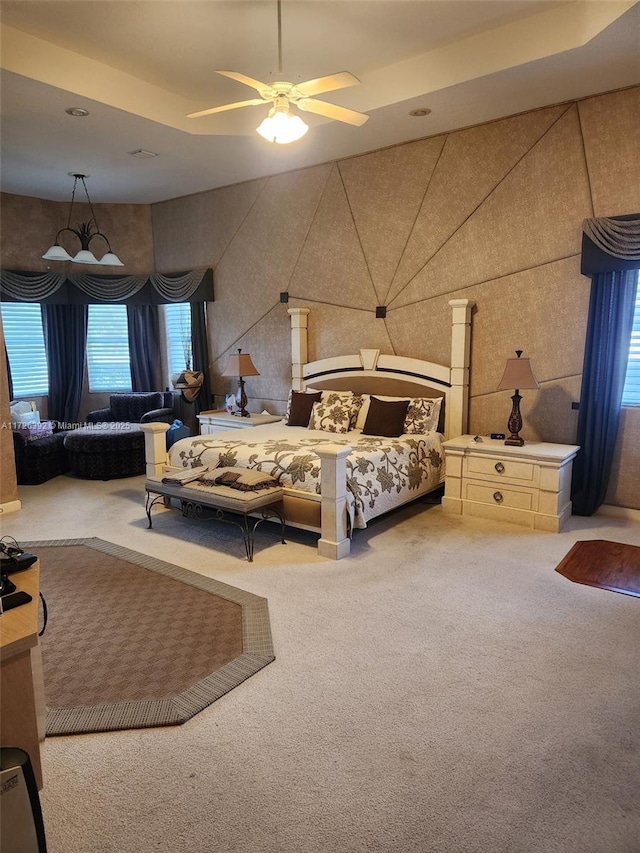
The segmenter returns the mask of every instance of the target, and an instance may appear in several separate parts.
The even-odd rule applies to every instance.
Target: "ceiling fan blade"
[[[259,105],[271,102],[261,98],[256,98],[248,100],[242,101],[219,106],[188,114],[187,115],[188,118],[197,118],[221,112],[248,106]]]
[[[296,106],[303,110],[357,126],[361,126],[367,122],[370,117],[366,114],[319,100],[313,99],[302,99],[296,102]]]
[[[235,80],[253,88],[262,94],[263,91],[271,91],[272,87],[267,84],[245,75],[234,71],[216,70],[216,73]]]
[[[302,94],[306,96],[311,96],[355,85],[360,83],[359,79],[349,72],[345,71],[307,81],[299,84],[294,84],[295,89]]]

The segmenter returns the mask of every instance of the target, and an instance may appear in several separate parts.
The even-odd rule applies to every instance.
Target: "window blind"
[[[5,302],[1,306],[4,336],[11,369],[14,397],[18,399],[33,396],[43,396],[48,394],[48,371],[40,303],[13,303]]]
[[[89,391],[94,392],[132,391],[126,305],[102,304],[91,304],[88,309],[87,360],[89,380]]]
[[[191,314],[191,304],[184,302],[167,304],[163,306],[165,319],[165,328],[167,347],[167,357],[169,377],[184,370],[187,366],[187,359],[191,368],[193,368],[192,353]]]

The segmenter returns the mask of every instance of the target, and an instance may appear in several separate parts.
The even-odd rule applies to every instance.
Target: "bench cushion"
[[[182,500],[187,500],[191,497],[194,501],[203,505],[244,513],[248,513],[260,508],[277,502],[282,499],[285,490],[281,487],[271,487],[257,491],[241,491],[225,485],[217,485],[211,486],[193,482],[183,486],[174,485],[163,483],[159,480],[148,479],[145,484],[145,488],[149,491],[178,498]]]

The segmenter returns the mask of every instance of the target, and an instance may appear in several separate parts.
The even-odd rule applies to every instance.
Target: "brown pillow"
[[[291,405],[287,425],[292,426],[297,426],[308,427],[311,415],[313,404],[321,401],[321,392],[311,393],[292,391],[291,400]]]
[[[403,434],[404,423],[410,400],[388,401],[383,401],[371,395],[369,407],[362,433],[364,435],[375,435],[389,437],[397,437]]]

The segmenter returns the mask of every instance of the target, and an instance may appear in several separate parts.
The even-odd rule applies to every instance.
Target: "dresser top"
[[[210,421],[232,427],[239,428],[250,426],[254,426],[277,422],[283,418],[279,415],[250,413],[250,417],[244,418],[229,413],[223,410],[214,410],[212,411],[203,411],[197,415],[199,420]]]
[[[526,442],[522,447],[506,445],[502,439],[492,439],[487,436],[478,437],[470,435],[464,435],[443,442],[443,447],[447,450],[454,450],[462,452],[470,452],[481,455],[503,455],[508,457],[532,460],[567,461],[575,456],[579,450],[580,446],[542,442]]]

